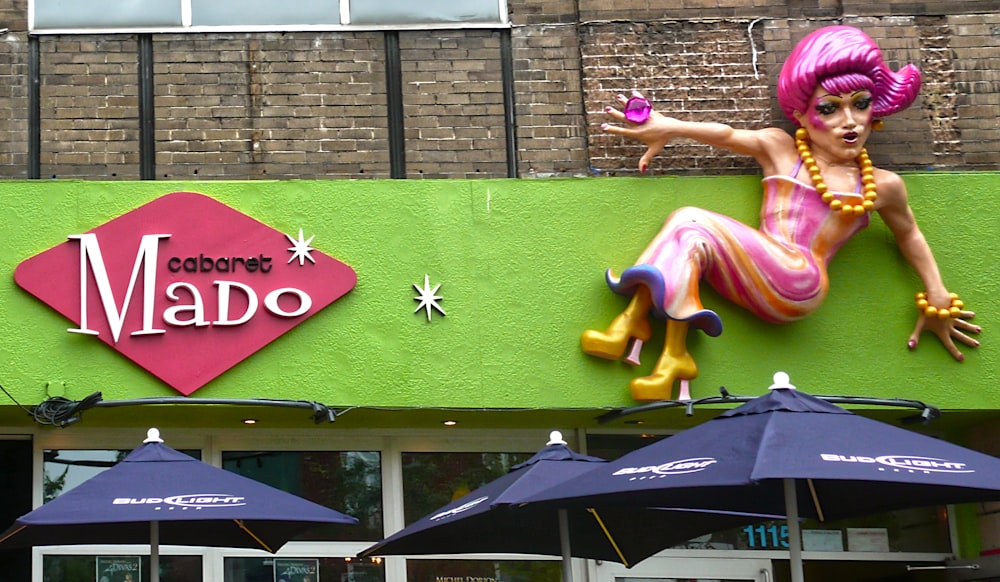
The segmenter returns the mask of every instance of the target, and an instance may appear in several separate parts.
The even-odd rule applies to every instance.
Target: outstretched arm
[[[794,164],[796,153],[793,139],[783,130],[776,128],[768,128],[760,130],[741,130],[722,123],[682,121],[653,111],[644,123],[636,124],[627,121],[623,111],[609,106],[605,110],[610,117],[624,125],[602,124],[602,130],[644,143],[648,147],[639,162],[640,171],[645,172],[653,158],[674,138],[689,138],[711,146],[754,157],[761,166],[765,176],[779,173],[786,164]],[[625,95],[617,95],[616,100],[623,109],[627,99]],[[634,96],[642,96],[637,91]]]
[[[946,310],[951,306],[952,299],[943,282],[931,249],[916,223],[907,201],[907,195],[904,183],[898,175],[884,170],[877,170],[875,176],[878,192],[878,211],[883,220],[892,232],[903,255],[912,266],[923,282],[929,305]],[[965,320],[974,318],[974,312],[962,310],[960,318],[949,317],[944,319],[920,314],[915,328],[909,338],[908,344],[911,350],[919,344],[919,337],[924,330],[933,332],[956,360],[963,361],[964,357],[955,344],[956,339],[965,344],[974,347],[979,345],[978,341],[968,336],[967,333],[979,333],[982,329]]]

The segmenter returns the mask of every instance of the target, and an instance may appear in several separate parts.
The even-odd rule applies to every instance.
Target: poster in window
[[[141,578],[141,561],[139,556],[98,556],[96,560],[96,580],[99,582],[140,582]]]
[[[889,552],[890,548],[887,528],[847,528],[848,551],[853,552]]]
[[[274,566],[274,574],[275,582],[319,582],[319,565],[317,559],[305,559],[295,558],[283,559],[277,558],[273,560]]]

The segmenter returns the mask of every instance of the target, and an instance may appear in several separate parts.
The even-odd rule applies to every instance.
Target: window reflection
[[[79,449],[75,450],[59,449],[50,449],[43,452],[43,502],[47,503],[59,495],[96,476],[124,459],[132,451],[116,449]],[[201,461],[201,450],[181,450],[178,451]]]
[[[380,561],[356,560],[341,558],[267,558],[225,558],[224,563],[224,582],[385,582],[384,567]]]
[[[129,582],[146,582],[150,579],[149,572],[149,556],[128,556],[60,555],[45,555],[42,562],[43,582]],[[160,582],[201,582],[203,569],[201,556],[160,555]],[[115,562],[127,563],[131,561],[138,562],[139,577],[134,575],[134,571],[124,568],[113,568],[101,567],[101,563],[105,564]],[[126,576],[133,576],[130,581]]]
[[[510,471],[512,467],[531,458],[532,453],[407,453],[401,455],[402,465],[404,516],[407,525],[419,519],[453,500],[461,497]]]
[[[377,541],[383,537],[381,466],[380,452],[374,451],[227,451],[222,454],[223,468],[360,519],[357,525],[339,524],[315,527],[294,539],[301,541],[313,540],[330,541]]]
[[[531,458],[534,453],[402,453],[402,465],[404,516],[406,524],[410,524],[453,500],[461,497],[509,472],[512,467]],[[407,582],[477,581],[486,582],[558,582],[561,578],[561,563],[557,561],[533,560],[439,560],[410,558],[406,561]]]
[[[562,578],[561,561],[501,560],[437,560],[409,559],[407,563],[407,582],[464,582],[468,581],[485,582],[559,582]]]

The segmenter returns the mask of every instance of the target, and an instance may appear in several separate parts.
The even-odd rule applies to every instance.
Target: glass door
[[[604,562],[596,566],[596,582],[774,582],[770,560],[753,558],[749,559],[735,558],[649,558],[629,570],[620,564]]]

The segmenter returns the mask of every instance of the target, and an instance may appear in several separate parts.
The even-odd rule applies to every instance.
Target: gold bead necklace
[[[819,167],[812,153],[807,139],[809,133],[803,128],[799,128],[795,135],[796,144],[799,155],[809,174],[814,188],[821,196],[822,200],[828,204],[831,210],[840,212],[844,216],[859,216],[872,211],[877,197],[876,187],[873,175],[874,167],[864,147],[860,153],[855,159],[861,171],[862,192],[865,200],[859,205],[847,204],[835,198],[834,194],[829,191],[821,175]]]

